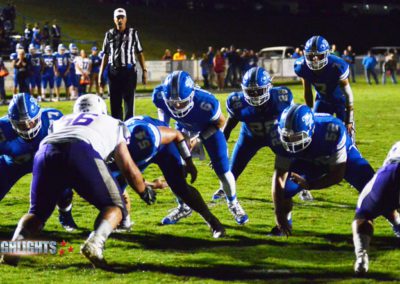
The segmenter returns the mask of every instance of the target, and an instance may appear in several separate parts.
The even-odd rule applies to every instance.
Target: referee
[[[104,54],[99,72],[99,83],[101,83],[103,72],[108,63],[110,64],[109,75],[109,84],[110,98],[111,114],[115,119],[126,120],[130,118],[134,115],[134,98],[137,81],[137,77],[135,53],[138,55],[138,60],[142,69],[142,81],[145,85],[147,81],[147,73],[142,46],[139,39],[137,30],[131,27],[127,27],[127,21],[126,10],[119,8],[114,11],[114,19],[115,27],[106,32],[102,50]],[[123,117],[122,110],[122,99],[124,102],[125,117]]]

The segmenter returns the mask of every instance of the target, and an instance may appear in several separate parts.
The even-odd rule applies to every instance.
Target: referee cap
[[[118,18],[116,17],[121,16],[126,17],[126,13],[125,9],[121,8],[116,8],[118,9],[114,10],[114,18]]]

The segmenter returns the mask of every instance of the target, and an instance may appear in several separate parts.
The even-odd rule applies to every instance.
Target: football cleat
[[[176,224],[180,219],[188,217],[192,214],[192,209],[188,206],[185,204],[181,204],[183,205],[180,205],[176,208],[172,209],[171,213],[162,219],[161,224],[163,225],[167,225]]]
[[[234,217],[236,221],[239,225],[242,225],[248,222],[249,219],[248,216],[243,209],[239,203],[240,202],[234,202],[236,203],[232,203],[228,204],[228,208],[231,213]]]
[[[81,247],[80,252],[83,255],[92,263],[94,267],[107,267],[107,263],[104,258],[103,256],[104,244],[104,240],[103,240],[93,232],[92,232],[89,237]]]
[[[132,227],[134,223],[131,220],[129,216],[128,216],[124,218],[114,231],[115,232],[119,233],[126,232],[130,232]]]
[[[72,210],[65,211],[59,210],[59,221],[60,223],[66,231],[71,232],[77,229],[78,227],[74,221],[72,214]]]
[[[270,233],[267,234],[267,236],[272,236],[279,237],[286,236],[278,227],[277,225],[271,229]],[[292,219],[292,215],[291,212],[288,216],[288,223],[290,227],[291,229],[292,227],[293,222]]]
[[[308,190],[302,190],[299,195],[299,198],[304,201],[313,201],[313,197],[310,191]]]
[[[223,189],[219,188],[221,189],[219,189],[213,194],[212,198],[212,202],[216,202],[216,201],[220,200],[225,197],[225,191],[224,193]]]
[[[221,238],[225,236],[225,229],[218,219],[215,217],[213,217],[211,221],[207,223],[209,226],[211,230],[213,238]]]
[[[361,275],[365,274],[368,270],[369,266],[369,261],[367,252],[364,250],[362,254],[358,257],[356,259],[354,266],[354,270],[357,275]]]

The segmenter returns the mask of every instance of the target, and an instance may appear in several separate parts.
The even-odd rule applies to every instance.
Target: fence
[[[148,82],[162,82],[169,73],[178,70],[185,70],[196,80],[202,80],[200,64],[200,60],[187,60],[183,61],[146,61],[146,64],[148,72]],[[258,65],[266,69],[270,74],[272,76],[276,78],[296,78],[297,76],[294,72],[293,66],[295,59],[259,59]],[[6,77],[6,88],[13,88],[13,71],[10,61],[5,62],[6,66],[10,72],[10,75]],[[355,69],[356,75],[360,75],[363,74],[362,57],[356,58]],[[380,64],[377,64],[376,68],[377,74],[380,74]],[[141,68],[138,68],[138,78],[141,78]]]

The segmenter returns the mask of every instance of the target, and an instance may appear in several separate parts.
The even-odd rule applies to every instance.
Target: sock
[[[64,208],[62,208],[58,206],[57,206],[59,211],[65,213],[71,210],[72,210],[72,202],[71,204]]]
[[[231,171],[229,171],[221,175],[218,176],[220,180],[220,186],[224,191],[226,195],[227,202],[231,204],[233,204],[237,202],[236,195],[236,182],[234,177]]]
[[[111,223],[107,220],[104,219],[100,221],[100,223],[95,230],[95,235],[99,237],[104,241],[105,241],[112,232],[113,230]]]

